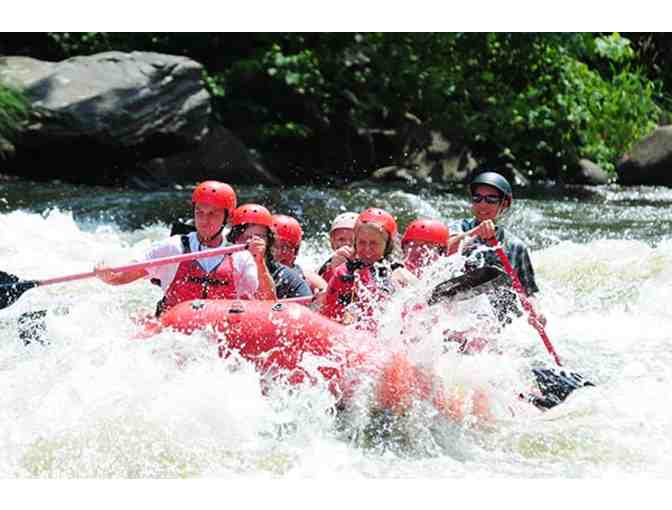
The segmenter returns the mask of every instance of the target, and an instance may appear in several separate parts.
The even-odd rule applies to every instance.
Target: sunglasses
[[[472,203],[479,203],[484,201],[488,204],[497,204],[502,201],[502,197],[499,195],[482,195],[478,193],[474,193],[472,196]]]

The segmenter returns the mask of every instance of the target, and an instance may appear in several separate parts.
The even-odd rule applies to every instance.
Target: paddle
[[[314,301],[316,296],[313,295],[309,296],[303,296],[291,298],[287,298],[279,299],[278,302],[283,303],[293,303],[305,305],[309,305]]]
[[[246,249],[246,244],[238,244],[225,247],[154,259],[130,264],[122,266],[106,268],[106,271],[116,272],[120,273],[164,265],[175,264],[186,261],[215,256],[219,256],[229,254]],[[100,272],[92,271],[93,272],[82,273],[48,279],[42,280],[19,280],[8,283],[0,284],[0,309],[6,308],[12,304],[18,299],[27,291],[35,287],[67,282],[96,277]]]
[[[440,283],[435,286],[427,302],[429,306],[451,299],[468,299],[502,284],[508,281],[507,275],[500,268],[493,266],[484,266],[468,273],[450,279]],[[315,298],[314,296],[302,296],[304,297],[289,298],[278,300],[283,303],[311,304]]]
[[[579,388],[589,386],[595,386],[595,384],[585,379],[578,373],[555,369],[543,369],[532,369],[542,396],[531,394],[519,394],[519,398],[527,401],[542,410],[547,410],[557,405],[566,399],[570,393]],[[495,250],[511,282],[530,318],[530,322],[540,335],[546,348],[553,357],[558,367],[562,366],[559,357],[555,351],[533,306],[528,299],[520,281],[505,252],[497,240],[493,238],[487,241]],[[462,277],[467,277],[473,273],[468,273]]]
[[[542,396],[527,394],[529,395],[520,394],[519,398],[526,400],[540,409],[545,410],[552,408],[559,404],[567,398],[571,392],[582,387],[591,386],[596,386],[592,382],[585,380],[579,373],[560,371],[556,369],[541,369],[537,368],[532,370],[542,394]]]
[[[531,324],[537,331],[549,353],[550,353],[559,367],[562,366],[560,359],[556,352],[547,335],[545,329],[538,316],[533,306],[527,298],[526,294],[518,277],[512,266],[508,257],[500,244],[495,237],[487,240],[488,244],[494,248],[506,272],[512,280],[513,287],[520,299],[522,305],[529,316]]]
[[[533,372],[543,397],[535,395],[525,395],[521,393],[519,397],[530,402],[538,408],[544,410],[554,407],[566,399],[571,392],[581,387],[595,386],[595,384],[583,378],[580,374],[573,372],[558,371],[557,369],[534,369]],[[559,357],[549,339],[536,311],[527,297],[520,281],[500,243],[494,238],[487,241],[495,250],[505,270],[512,280],[513,288],[517,293],[524,308],[529,315],[531,324],[538,332],[546,348],[553,358],[558,367],[562,367]]]
[[[466,300],[509,281],[507,276],[502,270],[495,266],[484,266],[454,278],[452,278],[435,286],[428,301],[428,305],[433,305],[439,302],[451,299],[455,299]]]

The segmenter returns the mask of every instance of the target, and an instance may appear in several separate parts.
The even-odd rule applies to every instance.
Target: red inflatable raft
[[[299,304],[263,301],[195,300],[178,304],[160,318],[160,328],[171,328],[187,334],[204,329],[211,331],[222,356],[236,351],[245,359],[254,363],[260,372],[286,377],[292,383],[304,382],[309,375],[302,365],[309,354],[318,358],[323,364],[318,363],[318,371],[329,383],[330,388],[339,398],[347,400],[357,382],[357,374],[372,374],[379,381],[376,388],[376,400],[381,408],[403,413],[415,399],[431,401],[441,413],[453,415],[452,406],[447,405],[440,382],[424,370],[414,367],[402,353],[378,356],[375,338],[362,337],[363,333],[335,322]]]
[[[238,352],[243,358],[254,362],[260,372],[283,372],[289,375],[292,382],[302,382],[304,372],[300,366],[306,354],[311,354],[325,360],[325,366],[318,369],[326,379],[340,377],[339,370],[333,366],[343,367],[345,353],[338,354],[334,346],[346,344],[347,332],[343,326],[301,305],[267,301],[196,300],[179,304],[160,317],[161,325],[189,334],[196,330],[212,328],[222,357],[233,351]]]

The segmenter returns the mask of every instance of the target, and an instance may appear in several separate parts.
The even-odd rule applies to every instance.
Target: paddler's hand
[[[94,268],[95,277],[109,285],[123,285],[137,280],[146,276],[147,274],[144,268],[125,272],[116,272],[109,269],[110,268],[102,263],[98,263]]]
[[[547,323],[547,320],[545,316],[541,314],[537,314],[536,319],[541,326],[546,327]],[[530,314],[528,317],[528,323],[534,327],[535,325],[535,320]]]
[[[490,239],[495,237],[495,223],[491,220],[485,220],[476,227],[469,232],[470,235],[477,236],[484,240]]]
[[[404,268],[396,268],[392,273],[390,278],[397,288],[402,288],[407,286],[418,282],[418,278],[414,275],[408,270]]]
[[[354,249],[349,246],[342,246],[336,250],[332,256],[331,261],[331,265],[334,269],[344,263],[351,259],[354,255]]]
[[[96,278],[108,284],[114,284],[118,275],[114,272],[108,269],[108,267],[104,263],[100,262],[94,267],[94,271]]]
[[[267,244],[266,240],[261,237],[255,236],[247,241],[247,248],[248,250],[256,261],[263,261],[265,257],[266,250]]]
[[[327,294],[325,289],[316,293],[311,304],[311,308],[320,309],[326,302],[326,298]]]

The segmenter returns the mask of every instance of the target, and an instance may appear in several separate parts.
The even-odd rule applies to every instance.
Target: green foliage
[[[569,85],[559,96],[563,110],[579,138],[577,145],[579,155],[593,160],[609,171],[614,171],[614,162],[631,148],[632,144],[654,129],[661,113],[660,109],[654,101],[657,91],[654,83],[643,78],[641,73],[633,71],[627,64],[620,68],[611,67],[613,77],[605,79],[581,62],[571,61],[564,68],[564,77]],[[622,54],[607,49],[605,54],[615,58],[614,62],[625,62],[622,58]],[[579,88],[585,93],[577,94],[575,89]]]
[[[611,34],[613,35],[595,38],[595,50],[597,54],[613,62],[620,63],[631,60],[634,56],[634,52],[628,39],[621,37],[618,33]]]
[[[659,105],[669,101],[662,84],[671,83],[669,68],[643,67],[642,55],[659,63],[661,58],[646,44],[668,44],[663,34],[647,39],[635,34],[636,43],[618,34],[566,33],[296,33],[233,34],[223,33],[51,33],[47,37],[61,58],[104,51],[153,51],[188,56],[204,64],[203,82],[212,95],[216,116],[252,146],[261,150],[276,166],[355,174],[363,164],[369,170],[401,158],[393,143],[372,142],[369,133],[401,131],[410,115],[453,140],[463,141],[485,165],[512,164],[534,178],[559,178],[576,167],[579,158],[588,157],[609,171],[634,142],[654,128],[663,113]]]
[[[634,54],[627,41],[616,34],[606,37],[595,37],[584,34],[445,34],[431,45],[431,53],[419,55],[417,61],[429,66],[430,76],[426,80],[421,70],[416,71],[419,92],[412,102],[414,112],[449,133],[456,124],[467,143],[477,148],[487,164],[499,164],[509,161],[532,177],[555,177],[574,167],[579,157],[588,157],[612,172],[615,161],[637,140],[654,128],[661,112],[655,100],[659,93],[658,86],[629,63]],[[598,65],[591,66],[582,60],[592,63],[598,58]],[[606,69],[605,75],[600,74],[600,66]]]
[[[150,33],[66,32],[48,32],[47,34],[52,43],[56,46],[64,58],[80,55],[88,55],[108,51],[132,51],[136,50],[153,51],[167,50],[178,54],[183,53],[182,48],[179,44],[182,34]]]
[[[57,33],[51,32],[47,34],[53,42],[62,52],[68,56],[72,56],[82,54],[92,54],[108,50],[110,46],[112,34],[96,32],[71,33],[73,32]]]
[[[216,98],[224,98],[226,95],[226,82],[224,78],[221,74],[209,74],[206,69],[203,74],[203,80],[206,87],[212,96]]]
[[[24,122],[28,120],[30,112],[30,104],[23,94],[19,91],[11,87],[0,84],[0,155],[4,155],[4,153],[10,149],[9,143],[12,141]]]
[[[263,65],[277,87],[301,96],[326,118],[308,118],[308,130],[295,130],[295,136],[309,138],[309,132],[318,133],[320,124],[337,123],[338,117],[354,131],[369,128],[398,127],[406,113],[412,113],[428,125],[475,147],[486,164],[512,163],[533,177],[555,177],[575,166],[580,157],[590,158],[607,170],[613,171],[615,162],[635,141],[653,128],[661,112],[655,102],[657,86],[629,64],[635,55],[628,40],[616,34],[596,38],[587,34],[387,34],[369,33],[365,34],[320,34],[314,49],[285,38],[285,45],[273,44],[264,56]],[[275,129],[264,129],[265,136],[291,136],[292,130],[283,127],[307,123],[281,117]],[[600,64],[606,69],[604,77],[600,72]]]
[[[630,63],[634,57],[634,53],[628,41],[616,34],[595,38],[595,54],[608,61],[608,71],[605,76],[570,54],[559,52],[557,48],[547,47],[553,80],[546,80],[546,95],[549,99],[546,103],[550,113],[547,123],[556,136],[552,145],[554,150],[560,149],[562,154],[573,154],[593,160],[608,171],[613,172],[615,161],[631,148],[632,144],[655,128],[661,112],[655,101],[658,92],[656,84],[648,79],[638,70],[631,67]],[[572,163],[572,158],[560,158],[564,165]]]

